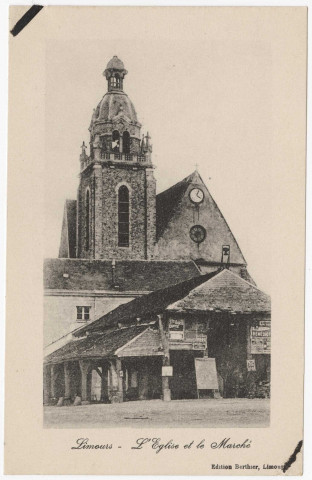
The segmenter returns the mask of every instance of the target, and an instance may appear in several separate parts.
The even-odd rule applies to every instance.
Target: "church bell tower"
[[[86,146],[83,141],[80,159],[80,178],[77,203],[77,250],[76,254],[77,258],[139,260],[152,259],[156,238],[156,187],[151,156],[152,148],[149,134],[141,136],[141,125],[138,121],[135,109],[131,101],[123,89],[124,79],[127,72],[122,61],[115,55],[108,63],[103,75],[107,78],[107,92],[94,110],[89,128],[90,134],[90,150],[88,155]]]

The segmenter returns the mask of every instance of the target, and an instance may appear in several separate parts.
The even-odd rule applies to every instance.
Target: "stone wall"
[[[222,245],[230,245],[230,262],[238,264],[244,264],[246,263],[235,239],[227,223],[205,185],[202,183],[196,182],[190,184],[182,197],[177,204],[175,209],[164,231],[158,240],[155,249],[155,258],[165,260],[197,259],[202,258],[209,262],[221,262]],[[204,227],[206,231],[206,237],[202,243],[198,244],[193,241],[190,237],[190,228],[195,225],[200,225]],[[204,192],[205,196],[204,200],[200,205],[195,205],[190,201],[189,193],[194,187],[198,187]]]
[[[129,167],[102,165],[95,164],[93,168],[82,173],[80,184],[80,193],[78,197],[78,258],[113,259],[139,260],[152,258],[156,235],[155,227],[156,221],[156,206],[155,202],[156,184],[153,174],[153,170],[137,167]],[[118,189],[123,184],[128,187],[130,195],[130,241],[129,247],[118,247]],[[91,210],[90,219],[89,250],[86,249],[86,190],[90,189],[90,206]]]
[[[154,250],[156,239],[156,182],[154,176],[153,169],[146,169],[146,203],[147,207],[146,224],[146,259],[152,259],[154,254]]]

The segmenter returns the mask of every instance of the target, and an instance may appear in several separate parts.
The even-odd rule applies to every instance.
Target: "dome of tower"
[[[123,80],[127,72],[124,67],[124,63],[115,55],[108,63],[106,68],[103,74],[106,78],[108,82],[108,91],[97,106],[93,113],[91,123],[91,130],[94,124],[102,124],[108,122],[117,122],[118,120],[122,120],[126,123],[138,124],[137,115],[133,104],[127,95],[123,90]]]
[[[130,135],[131,152],[138,152],[141,144],[141,138],[140,131],[141,125],[138,121],[136,111],[132,102],[123,89],[124,78],[128,71],[124,67],[124,63],[115,55],[108,63],[103,75],[107,78],[107,92],[103,97],[94,110],[92,116],[91,123],[89,128],[92,144],[96,149],[98,145],[104,145],[106,150],[112,141],[112,135]],[[126,140],[122,140],[120,144],[126,144]]]
[[[137,115],[133,104],[128,96],[123,92],[107,92],[104,96],[98,105],[93,115],[92,121],[99,122],[106,122],[111,121],[118,120],[119,117],[123,117],[127,121],[130,123],[137,123]]]

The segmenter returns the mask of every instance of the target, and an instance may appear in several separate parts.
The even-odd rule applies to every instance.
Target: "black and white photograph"
[[[177,181],[159,193],[154,170],[157,166],[157,144],[153,147],[152,138],[127,93],[127,65],[115,54],[104,68],[103,97],[91,112],[88,140],[83,140],[76,164],[79,175],[77,198],[65,198],[57,258],[46,258],[44,265],[45,310],[44,336],[45,344],[43,389],[46,425],[54,427],[89,425],[100,427],[111,425],[130,426],[269,426],[271,332],[271,307],[269,294],[260,289],[248,269],[247,261],[236,238],[201,175],[212,170],[225,181],[231,181],[222,170],[229,170],[227,162],[237,162],[237,152],[228,160],[211,157],[211,150],[218,148],[209,137],[216,128],[213,112],[203,121],[199,131],[189,142],[176,141],[174,157],[170,151],[166,163],[177,168],[181,156],[191,159],[180,168],[191,173],[180,179],[178,170],[170,176]],[[209,89],[209,77],[201,81],[201,67],[183,80],[183,88],[189,89],[196,104],[204,84]],[[172,89],[179,91],[179,70],[182,58],[176,55],[177,68],[171,62],[165,89],[170,99]],[[168,105],[162,102],[164,85],[154,91],[154,99],[163,110],[163,122],[170,138],[173,119],[167,121]],[[224,203],[244,216],[244,206],[223,189]],[[247,93],[238,88],[237,95],[246,102],[258,87],[257,82]],[[147,84],[152,75],[159,77],[157,70],[139,68]],[[189,125],[182,122],[178,134],[183,138],[189,135]],[[189,115],[188,101],[179,99],[179,110]],[[79,103],[79,95],[72,84],[71,99]],[[197,108],[201,116],[209,106],[208,102]],[[261,79],[262,94],[269,85]],[[258,264],[265,261],[260,247]],[[69,168],[65,158],[60,173]],[[136,98],[143,94],[132,85]],[[88,83],[82,100],[87,103]],[[72,74],[70,60],[66,65],[68,74]],[[260,112],[252,119],[259,122]],[[217,162],[223,163],[223,168],[217,169]],[[110,405],[124,403],[121,408]],[[209,67],[214,70],[213,57]],[[240,69],[246,67],[241,59]],[[246,118],[242,127],[251,120]],[[61,411],[57,407],[70,407]]]

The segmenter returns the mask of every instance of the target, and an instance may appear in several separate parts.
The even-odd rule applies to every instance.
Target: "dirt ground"
[[[270,399],[200,399],[198,400],[177,400],[166,403],[160,400],[136,401],[117,404],[95,404],[73,407],[74,406],[61,407],[49,406],[44,408],[44,426],[48,428],[79,428],[83,427],[92,428],[115,427],[136,427],[141,428],[153,426],[160,427],[268,427],[270,420]]]

